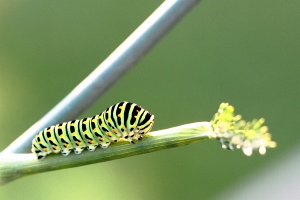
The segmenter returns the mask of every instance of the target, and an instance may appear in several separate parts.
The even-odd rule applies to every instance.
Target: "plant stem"
[[[133,145],[127,142],[121,142],[113,144],[106,149],[97,149],[93,152],[84,151],[79,155],[71,153],[70,155],[65,157],[60,154],[48,154],[44,160],[37,160],[34,154],[22,154],[0,153],[0,185],[3,185],[12,181],[18,178],[38,173],[81,166],[96,163],[108,161],[127,157],[156,151],[185,145],[205,139],[209,139],[212,133],[211,122],[195,122],[197,123],[188,124],[176,127],[148,133],[142,141],[138,141]]]

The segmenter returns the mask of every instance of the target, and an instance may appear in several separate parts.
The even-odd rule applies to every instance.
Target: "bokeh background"
[[[276,0],[272,1],[260,0],[249,1],[239,0],[205,0],[199,4],[164,37],[144,58],[80,117],[91,116],[119,101],[126,100],[138,103],[156,115],[155,131],[161,129],[197,121],[209,121],[221,102],[228,102],[235,106],[236,112],[242,114],[245,119],[264,117],[274,140],[278,142],[278,148],[267,151],[266,156],[261,156],[257,153],[250,157],[244,156],[241,151],[224,151],[216,141],[206,141],[183,147],[92,165],[40,174],[20,179],[0,188],[0,199],[41,199],[46,200],[60,197],[67,199],[230,199],[230,195],[240,191],[240,187],[247,188],[248,181],[259,180],[261,176],[272,171],[298,148],[300,140],[298,122],[300,92],[299,88],[300,40],[300,0]],[[158,0],[150,1],[28,1],[2,0],[0,6],[0,149],[2,150],[53,107],[97,66],[163,2]],[[284,181],[266,177],[267,184],[285,184],[293,178],[286,169]],[[294,169],[300,166],[300,161],[293,164]],[[255,193],[263,192],[267,188],[262,188]]]

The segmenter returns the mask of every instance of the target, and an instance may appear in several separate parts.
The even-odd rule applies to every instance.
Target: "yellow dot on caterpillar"
[[[116,115],[119,117],[121,117],[121,114]]]
[[[99,141],[103,141],[103,138],[99,138]]]
[[[67,148],[68,146],[68,144],[64,144],[63,146]]]
[[[134,117],[135,118],[137,118],[136,114]]]
[[[73,123],[69,125],[74,126],[76,125]]]
[[[82,132],[85,134],[88,132],[86,130]]]
[[[122,109],[122,106],[117,107],[120,109]]]
[[[76,132],[74,132],[73,131],[72,136],[75,136],[76,134]]]
[[[95,122],[96,120],[97,119],[93,119],[92,122]]]
[[[110,122],[111,121],[109,117],[107,120],[107,122]]]
[[[115,129],[111,130],[115,133],[117,133],[117,130]]]
[[[111,137],[111,136],[110,132],[105,133],[107,134],[107,136]]]
[[[54,150],[58,149],[56,148],[58,147],[53,145],[52,147]]]
[[[46,148],[42,149],[46,152],[48,151],[48,148]]]
[[[80,142],[76,142],[76,145],[79,146],[80,144]]]
[[[92,129],[96,132],[97,129],[96,128]]]

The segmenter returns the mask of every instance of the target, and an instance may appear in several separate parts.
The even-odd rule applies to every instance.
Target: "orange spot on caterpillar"
[[[103,138],[99,138],[99,141],[103,141],[104,139]]]
[[[122,125],[121,128],[122,131],[126,130],[125,129],[124,125]]]

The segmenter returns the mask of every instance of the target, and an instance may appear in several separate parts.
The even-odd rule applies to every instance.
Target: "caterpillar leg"
[[[88,151],[94,151],[98,145],[91,147],[89,146],[87,147]]]
[[[32,147],[31,151],[35,154],[36,154],[36,155],[38,159],[39,160],[40,160],[44,159],[47,154],[47,153],[42,151],[37,148],[36,144],[33,144]]]
[[[82,151],[85,149],[85,147],[77,147],[77,148],[74,148],[74,152],[75,154],[81,154]],[[80,149],[79,148],[80,148]],[[79,149],[79,150],[78,149]]]
[[[68,156],[72,150],[70,149],[68,150],[65,149],[61,150],[62,155],[64,156]]]

